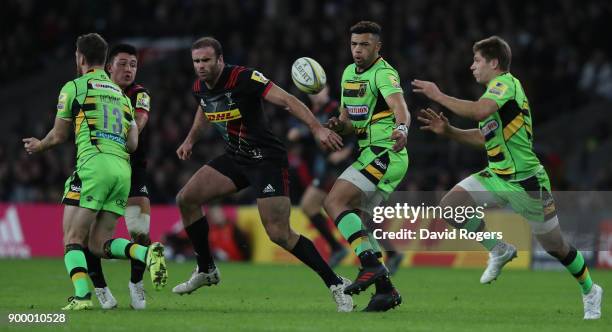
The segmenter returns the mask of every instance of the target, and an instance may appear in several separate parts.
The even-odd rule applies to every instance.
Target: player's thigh
[[[135,166],[137,167],[132,166],[132,170],[130,190],[128,199],[127,204],[129,206],[139,206],[141,210],[141,213],[150,214],[150,210],[149,189],[147,185],[147,173],[145,167]]]
[[[140,209],[141,213],[150,215],[151,206],[150,205],[150,201],[148,197],[138,196],[134,197],[129,197],[127,202],[127,206],[136,206],[140,207]]]
[[[89,232],[90,226],[95,220],[97,212],[86,208],[78,207],[80,206],[65,205],[63,215],[64,245],[71,244],[79,244],[83,246],[87,246],[87,240]]]
[[[324,202],[325,209],[329,217],[334,220],[343,212],[347,210],[360,209],[362,205],[362,202],[366,200],[365,193],[368,192],[375,192],[375,185],[372,183],[351,166],[347,169],[334,184],[331,190],[327,196]]]
[[[177,196],[177,201],[181,204],[199,205],[235,192],[245,186],[243,176],[237,173],[234,166],[229,161],[225,166],[225,171],[220,162],[218,163],[210,163],[202,167],[192,176],[181,190]]]
[[[508,189],[503,187],[502,181],[486,169],[482,171],[471,175],[461,181],[450,190],[442,199],[440,203],[441,206],[482,206],[487,207],[502,206],[506,203],[496,194],[502,191],[507,191]]]
[[[300,205],[301,205],[302,209],[306,215],[311,216],[321,211],[327,193],[323,190],[315,186],[310,185],[305,191],[302,197]]]

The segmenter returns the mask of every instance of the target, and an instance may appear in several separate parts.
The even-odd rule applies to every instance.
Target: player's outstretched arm
[[[285,91],[281,88],[272,83],[272,86],[264,98],[267,101],[284,108],[308,126],[314,137],[327,149],[336,151],[342,148],[342,138],[337,134],[329,129],[322,126],[307,107],[299,99]]]
[[[176,152],[179,159],[184,160],[188,160],[192,153],[192,149],[194,144],[200,139],[204,120],[203,111],[199,105],[194,116],[194,121],[190,130],[187,136],[183,142],[179,147]]]
[[[490,99],[485,99],[485,98],[475,101],[464,100],[449,96],[440,91],[436,84],[432,82],[419,80],[412,80],[413,91],[424,95],[428,98],[442,105],[450,110],[454,113],[462,117],[468,118],[473,120],[480,121],[485,119],[499,108],[496,102]]]
[[[410,114],[402,93],[394,93],[389,95],[384,99],[393,112],[395,116],[396,122],[396,128],[391,135],[391,139],[395,141],[393,148],[395,152],[402,150],[405,146],[407,142],[408,128],[409,128],[411,119]]]
[[[420,127],[421,130],[428,130],[438,135],[444,136],[464,144],[478,148],[484,148],[485,144],[484,138],[479,129],[472,129],[464,130],[450,125],[448,118],[446,118],[442,112],[438,113],[429,108],[426,110],[421,110],[417,119],[425,125]]]
[[[24,147],[27,153],[30,154],[44,151],[62,143],[67,140],[70,134],[72,121],[69,119],[67,119],[56,117],[55,121],[54,126],[49,132],[42,140],[32,137],[21,139],[24,143]]]

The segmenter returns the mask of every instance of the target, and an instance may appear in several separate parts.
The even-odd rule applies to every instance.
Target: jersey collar
[[[383,56],[379,56],[371,65],[366,68],[361,72],[357,72],[357,66],[355,66],[355,74],[358,75],[364,74],[366,72],[370,69],[383,58],[381,57]]]

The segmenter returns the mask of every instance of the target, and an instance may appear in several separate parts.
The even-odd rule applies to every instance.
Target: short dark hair
[[[94,65],[104,65],[106,58],[108,46],[107,42],[99,34],[95,33],[88,33],[90,34],[85,34],[78,37],[76,43],[77,51],[83,55],[87,64],[91,66]]]
[[[107,64],[110,64],[119,53],[128,53],[126,54],[137,56],[137,50],[135,46],[128,44],[122,43],[120,44],[114,45],[110,50],[107,59]]]
[[[223,55],[223,52],[222,47],[219,41],[212,37],[202,37],[195,41],[192,45],[191,50],[194,51],[192,50],[208,47],[214,48],[213,49],[217,57],[218,58]]]
[[[503,71],[509,71],[510,68],[512,55],[510,47],[507,42],[503,39],[497,36],[492,36],[485,39],[481,40],[477,42],[473,45],[473,53],[479,52],[487,61],[491,61],[493,59],[497,59],[499,63],[499,68]]]
[[[353,34],[360,34],[371,33],[380,37],[380,36],[382,29],[380,25],[374,22],[370,21],[361,21],[353,25],[350,29],[350,33]]]

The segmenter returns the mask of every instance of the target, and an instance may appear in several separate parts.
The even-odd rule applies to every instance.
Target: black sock
[[[214,260],[211,254],[208,240],[209,226],[205,216],[204,216],[185,228],[186,232],[192,243],[195,252],[198,265],[198,272],[202,272],[207,273],[215,268]]]
[[[292,254],[317,273],[323,280],[328,287],[342,283],[342,281],[322,258],[312,242],[307,238],[300,235],[300,236],[295,246],[291,251]]]
[[[101,262],[101,258],[96,256],[87,248],[83,249],[86,258],[88,274],[95,288],[103,288],[107,286],[104,275],[102,269]]]
[[[378,259],[377,255],[375,254],[373,250],[364,250],[358,257],[363,267],[372,267],[380,265],[381,263]]]
[[[334,251],[339,250],[341,247],[340,243],[336,240],[331,231],[328,224],[327,220],[322,213],[317,213],[309,218],[311,222],[330,246],[331,250]]]

